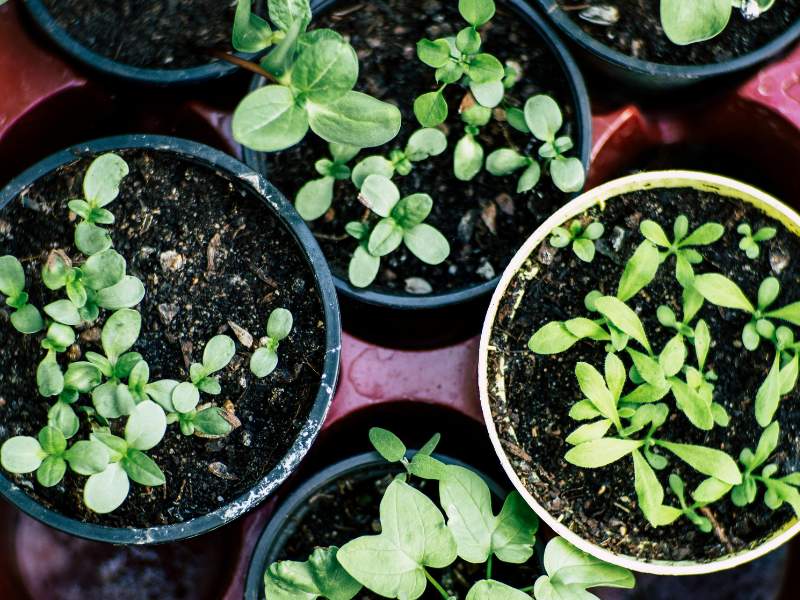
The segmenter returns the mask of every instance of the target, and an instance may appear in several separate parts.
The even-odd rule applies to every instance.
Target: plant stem
[[[430,574],[427,570],[423,568],[423,571],[427,579],[434,587],[440,594],[444,600],[449,600],[450,596],[446,591]]]
[[[262,76],[271,81],[278,83],[277,78],[257,64],[253,62],[245,60],[234,55],[220,50],[211,49],[207,51],[211,56],[238,66],[244,69]]]
[[[487,561],[486,572],[486,579],[491,579],[492,575],[493,561],[493,554],[490,554]]]
[[[535,586],[533,585],[531,585],[520,589],[519,591],[526,593],[533,591]]]

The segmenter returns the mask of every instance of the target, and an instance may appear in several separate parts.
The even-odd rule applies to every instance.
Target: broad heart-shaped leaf
[[[14,298],[24,291],[25,283],[25,276],[23,268],[18,259],[10,255],[0,256],[0,292],[9,298]]]
[[[326,141],[357,146],[363,148],[379,146],[393,139],[400,130],[401,115],[396,106],[376,99],[368,95],[351,90],[332,102],[323,104],[309,101],[306,105],[310,127],[315,133]]]
[[[661,22],[664,32],[673,44],[684,45],[699,42],[713,38],[725,29],[731,16],[732,4],[730,0],[660,0],[660,14]]]
[[[502,80],[504,73],[504,68],[498,59],[490,54],[481,53],[476,55],[467,63],[466,70],[468,75],[471,80],[479,84],[483,84]]]
[[[309,221],[314,220],[322,216],[330,207],[332,203],[335,179],[329,175],[321,178],[309,181],[300,188],[295,199],[295,207],[297,211],[304,220]]]
[[[237,107],[233,115],[232,128],[234,138],[247,147],[257,151],[272,152],[288,148],[299,142],[306,135],[309,125],[307,111],[297,105],[293,94],[289,88],[279,85],[268,85],[252,92],[245,97]]]
[[[105,323],[101,335],[101,342],[107,358],[113,363],[124,353],[131,348],[138,338],[141,328],[141,316],[138,311],[127,309],[120,309],[112,314]]]
[[[524,107],[525,122],[533,135],[539,140],[547,142],[552,142],[563,123],[563,119],[561,111],[557,103],[549,96],[541,94],[532,97],[527,100]]]
[[[268,23],[261,17],[252,13],[252,0],[238,0],[232,31],[232,45],[235,50],[242,52],[254,53],[263,50],[272,44],[272,31]]]
[[[163,437],[166,430],[166,417],[162,408],[150,400],[146,400],[135,406],[125,426],[125,439],[130,448],[145,451],[151,449],[159,443]]]
[[[84,177],[83,188],[85,198],[92,206],[101,207],[113,201],[119,195],[119,186],[122,180],[129,172],[128,164],[119,156],[112,153],[107,153],[96,158],[89,166]]]
[[[442,67],[450,61],[450,47],[447,41],[444,39],[431,40],[423,38],[417,42],[416,47],[417,56],[423,63],[434,68],[438,68]]]
[[[10,320],[14,328],[21,333],[27,334],[31,334],[39,332],[44,328],[45,323],[38,309],[31,304],[26,304],[11,314]]]
[[[358,78],[358,60],[354,49],[343,39],[325,39],[304,48],[296,59],[291,71],[291,84],[293,88],[303,94],[311,101],[324,103],[334,101],[353,88]]]
[[[480,580],[473,585],[468,592],[465,600],[531,600],[529,595],[517,589],[500,582],[493,580]]]
[[[470,563],[484,563],[494,552],[502,560],[515,563],[523,563],[532,556],[538,522],[536,517],[521,499],[507,500],[499,517],[493,515],[491,493],[487,484],[479,475],[467,468],[456,465],[446,465],[439,479],[440,503],[448,517],[447,525],[456,541],[458,556]]]
[[[718,306],[746,311],[752,314],[755,310],[752,304],[747,298],[737,284],[723,275],[716,273],[710,273],[696,276],[694,280],[694,288],[708,301]]]
[[[337,559],[352,577],[369,589],[385,597],[414,600],[422,595],[426,586],[425,567],[443,568],[451,564],[457,556],[455,540],[445,524],[442,514],[430,499],[401,480],[396,478],[389,486],[380,504],[381,534],[374,536],[363,536],[347,543],[337,552]]]
[[[639,448],[643,445],[643,441],[614,438],[601,438],[603,439],[589,441],[576,446],[568,451],[565,456],[566,461],[582,468],[599,468],[615,462]]]
[[[305,25],[309,23],[311,19],[311,12],[309,0],[269,0],[268,5],[269,17],[273,24],[283,31],[287,31],[295,21],[300,21],[303,25],[302,29],[305,29]]]
[[[361,186],[361,191],[359,195],[359,201],[372,211],[378,215],[385,218],[390,216],[392,210],[400,199],[400,193],[397,187],[389,178],[379,174],[371,174],[365,178]]]
[[[444,133],[437,129],[433,128],[421,128],[413,133],[409,138],[405,150],[406,157],[410,160],[415,162],[424,160],[431,156],[437,156],[445,151],[447,147],[447,138]]]
[[[534,592],[536,600],[591,600],[597,597],[584,590],[594,587],[612,587],[629,589],[634,587],[635,579],[632,573],[626,569],[608,564],[579,550],[560,537],[556,537],[549,542],[545,549],[544,564],[547,575],[540,576],[535,583]]]
[[[663,505],[664,495],[663,488],[651,466],[638,450],[632,453],[634,465],[635,488],[640,507],[645,516],[653,527],[663,526],[673,522],[683,514],[678,508]]]
[[[363,587],[347,573],[336,559],[338,548],[332,546],[325,548],[316,548],[306,562],[284,561],[273,563],[264,574],[265,596],[271,600],[311,600],[322,597],[332,600],[351,600]]]
[[[442,233],[430,225],[422,223],[404,231],[403,236],[404,243],[415,256],[425,263],[433,265],[441,264],[447,257],[450,253],[450,248],[449,243]]]
[[[680,443],[676,443],[659,440],[657,444],[673,453],[700,473],[710,476],[732,485],[739,485],[742,481],[742,476],[736,464],[730,456],[723,451],[706,447]]]
[[[43,461],[47,456],[37,439],[29,436],[16,436],[5,441],[0,449],[0,463],[4,469],[12,473],[16,473],[20,474],[32,472],[39,468]]]
[[[130,308],[136,306],[144,298],[145,290],[143,283],[137,278],[133,276],[127,275],[116,284],[98,291],[95,296],[95,301],[98,306],[107,310],[118,310],[122,308]]]
[[[92,475],[88,478],[84,488],[84,504],[90,509],[99,514],[105,514],[113,511],[123,503],[128,493],[130,485],[128,476],[119,462],[111,462],[103,472]]]
[[[374,281],[380,268],[380,258],[371,255],[365,247],[360,244],[355,250],[348,267],[348,279],[353,286],[360,288],[366,287]]]
[[[657,272],[660,262],[659,252],[654,244],[648,240],[639,245],[634,253],[626,264],[618,286],[617,297],[624,302],[630,299],[653,280]]]
[[[638,342],[649,352],[650,350],[650,345],[642,324],[639,318],[635,312],[623,302],[617,298],[609,296],[604,296],[595,299],[594,303],[597,311],[605,317],[617,328]]]

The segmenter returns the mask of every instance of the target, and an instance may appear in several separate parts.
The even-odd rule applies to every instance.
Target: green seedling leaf
[[[530,600],[530,596],[523,592],[498,581],[492,580],[480,580],[471,587],[466,596],[466,600]]]
[[[325,141],[365,148],[383,145],[394,138],[399,131],[401,120],[400,112],[394,105],[380,101],[365,94],[354,91],[349,91],[334,101],[323,104],[309,101],[306,106],[310,128]]]
[[[131,348],[138,338],[141,328],[141,316],[138,311],[127,309],[122,309],[113,313],[106,322],[101,333],[101,343],[107,357],[112,364],[124,353]]]
[[[701,446],[663,441],[659,440],[657,444],[673,453],[700,473],[710,476],[732,485],[739,485],[742,481],[742,475],[732,458],[724,452],[714,449]]]
[[[755,312],[755,309],[739,287],[732,281],[723,275],[711,273],[707,274],[697,275],[694,280],[694,288],[708,301],[718,306],[735,309],[742,310],[749,313]]]
[[[638,342],[645,349],[650,352],[650,345],[642,324],[636,313],[623,302],[617,298],[609,296],[605,296],[595,299],[594,303],[596,310],[605,317],[618,329]]]
[[[483,166],[484,156],[484,150],[480,143],[476,141],[473,135],[466,134],[457,142],[454,153],[454,173],[457,179],[464,181],[470,181],[480,172]]]
[[[660,18],[664,32],[673,43],[680,45],[686,45],[711,39],[723,31],[727,25],[731,15],[732,5],[731,0],[706,0],[699,2],[692,0],[662,0],[660,4]]]
[[[709,430],[713,429],[714,421],[711,407],[702,396],[685,382],[675,377],[671,377],[669,383],[672,391],[674,395],[679,408],[694,426],[702,430]]]
[[[441,89],[436,91],[430,92],[417,97],[414,102],[413,107],[414,113],[419,123],[424,127],[430,128],[435,127],[445,121],[448,115],[448,108]]]
[[[395,172],[395,168],[392,162],[381,156],[369,156],[358,163],[353,170],[351,176],[351,180],[358,189],[362,188],[364,182],[369,175],[380,175],[388,179],[392,178]]]
[[[557,133],[563,123],[563,119],[561,111],[557,103],[549,96],[543,94],[534,96],[528,99],[524,107],[524,111],[525,121],[528,128],[535,137],[541,141],[548,142],[554,141]]]
[[[271,0],[268,2],[269,18],[280,30],[285,31],[289,30],[294,23],[298,22],[302,24],[301,28],[304,30],[306,26],[311,20],[311,14],[310,3],[306,0]]]
[[[447,138],[443,132],[434,128],[423,128],[416,131],[410,136],[405,149],[406,158],[414,162],[418,162],[426,159],[432,156],[437,156],[443,153],[447,147]]]
[[[89,257],[83,267],[81,268],[82,276],[81,282],[87,287],[93,290],[100,290],[112,286],[121,281],[125,274],[126,268],[126,263],[124,258],[113,249],[108,249]]]
[[[405,230],[411,229],[426,219],[432,210],[433,202],[432,198],[428,194],[418,193],[407,196],[399,201],[393,209],[391,214],[395,221]]]
[[[13,256],[8,255],[0,257],[0,292],[9,298],[15,298],[24,292],[25,285],[25,276],[23,268],[20,262]]]
[[[232,126],[233,135],[236,140],[251,149],[266,152],[274,152],[293,146],[304,138],[309,128],[309,120],[305,110],[297,105],[291,91],[286,87],[279,85],[267,85],[248,94],[237,107],[233,115]]]
[[[363,288],[371,284],[375,279],[380,267],[380,258],[371,255],[364,246],[359,245],[354,252],[348,267],[348,277],[351,284],[356,287]]]
[[[450,255],[450,247],[449,243],[442,233],[433,227],[425,223],[421,223],[409,229],[403,231],[402,236],[403,242],[416,257],[428,264],[435,265],[440,264]]]
[[[313,102],[324,103],[336,101],[355,86],[358,76],[358,60],[354,49],[343,39],[327,39],[308,46],[300,53],[291,69],[291,86]]]
[[[40,445],[39,441],[33,437],[25,436],[16,436],[5,441],[0,449],[0,463],[4,469],[12,473],[21,474],[30,473],[36,471],[41,465],[47,454]]]
[[[391,180],[384,176],[374,174],[366,177],[363,182],[359,196],[359,201],[372,211],[382,217],[389,217],[392,210],[398,202],[400,198],[400,193],[397,187]]]
[[[200,393],[197,387],[190,382],[182,382],[175,387],[173,391],[171,400],[174,407],[178,412],[187,413],[194,409],[199,402],[200,397]]]
[[[761,427],[765,427],[770,424],[779,404],[781,395],[781,378],[780,357],[778,353],[775,358],[772,366],[765,380],[759,388],[756,395],[755,412],[757,421]]]
[[[494,151],[488,157],[486,163],[487,171],[496,176],[502,176],[510,174],[526,166],[530,163],[530,159],[522,155],[515,150],[508,148],[503,148]]]
[[[125,457],[121,460],[121,465],[130,479],[142,485],[149,486],[157,486],[164,485],[166,481],[163,473],[154,461],[140,450],[130,449]]]
[[[225,417],[225,411],[218,407],[213,406],[197,412],[192,420],[192,424],[195,429],[195,434],[201,437],[208,438],[217,438],[226,436],[233,430],[233,426]]]
[[[36,307],[30,304],[26,304],[13,312],[10,317],[11,325],[19,332],[25,334],[32,334],[40,331],[44,328],[45,323],[40,313]]]
[[[618,286],[617,297],[624,302],[636,295],[642,289],[648,285],[655,278],[660,262],[659,252],[654,244],[646,241],[639,245],[633,255],[626,264]]]
[[[599,468],[615,462],[644,445],[643,441],[612,438],[604,438],[583,443],[572,448],[564,455],[567,462],[583,468]]]
[[[259,347],[253,354],[250,361],[250,370],[256,377],[261,378],[265,377],[274,371],[278,363],[278,356],[275,351],[266,347]]]
[[[217,372],[223,369],[228,365],[235,355],[235,343],[229,336],[223,335],[217,335],[209,340],[205,347],[203,355],[203,366],[206,376]]]
[[[103,471],[107,468],[110,458],[108,450],[104,445],[99,442],[91,440],[88,441],[84,440],[74,443],[64,454],[64,458],[69,464],[72,471],[81,475],[89,476]]]
[[[374,427],[369,430],[369,440],[377,452],[387,461],[391,463],[402,461],[407,451],[406,447],[400,439],[394,434],[388,430],[377,427]]]
[[[272,31],[268,23],[261,17],[252,13],[252,0],[238,0],[232,32],[232,45],[234,49],[241,52],[256,53],[272,45]]]
[[[111,462],[103,472],[89,476],[84,488],[84,504],[91,510],[99,514],[110,513],[121,505],[127,496],[130,485],[128,477],[122,466],[119,462]]]
[[[139,304],[144,297],[145,293],[144,285],[138,278],[131,276],[125,276],[116,284],[100,290],[96,292],[95,299],[97,306],[109,310],[115,311],[124,308],[131,308]]]
[[[645,516],[653,527],[663,526],[673,522],[682,515],[682,511],[674,507],[663,505],[664,491],[651,466],[639,451],[634,451],[633,455],[635,479],[635,487],[640,507]]]
[[[428,39],[423,39],[417,42],[416,49],[417,55],[420,60],[427,65],[434,68],[439,68],[445,66],[450,60],[450,47],[445,39],[430,40]]]
[[[483,84],[497,81],[501,82],[505,72],[503,66],[497,58],[489,54],[482,53],[476,55],[467,62],[466,69],[466,73],[472,81],[478,84]]]
[[[495,80],[482,83],[470,82],[470,90],[473,96],[481,107],[491,108],[495,108],[502,102],[505,95],[505,89],[501,80]],[[472,31],[470,28],[468,31]]]
[[[461,15],[468,23],[474,27],[479,27],[491,20],[495,13],[495,5],[493,0],[459,0],[458,8]]]
[[[585,181],[585,172],[582,164],[579,159],[572,157],[569,158],[558,156],[549,163],[550,176],[557,188],[565,193],[577,192],[583,188]]]
[[[111,153],[107,153],[95,158],[88,168],[84,177],[83,188],[85,198],[92,207],[102,207],[110,203],[118,197],[121,180],[130,173],[127,163],[118,155]]]
[[[166,417],[162,408],[150,400],[146,400],[135,406],[125,426],[125,440],[130,448],[145,451],[155,447],[162,439],[166,430]]]
[[[368,242],[368,249],[369,253],[375,256],[380,257],[387,255],[397,249],[403,241],[404,230],[393,218],[389,217],[383,219],[376,224],[370,235]]]
[[[271,600],[312,600],[322,597],[332,600],[352,600],[363,587],[345,571],[336,558],[338,550],[334,545],[326,548],[316,548],[306,562],[284,561],[273,563],[264,574],[265,596]]]
[[[567,350],[575,344],[580,338],[574,335],[565,327],[564,323],[558,322],[550,322],[543,326],[533,334],[528,343],[529,349],[537,354],[557,354]]]

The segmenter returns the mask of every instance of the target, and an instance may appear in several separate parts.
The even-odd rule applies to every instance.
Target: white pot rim
[[[794,517],[780,529],[756,546],[709,561],[655,561],[614,553],[575,534],[552,515],[530,494],[514,470],[500,441],[491,412],[487,374],[490,336],[500,302],[510,282],[528,258],[553,229],[601,202],[624,193],[643,189],[689,187],[740,199],[760,209],[780,222],[795,234],[800,235],[800,215],[777,199],[754,187],[723,176],[684,170],[667,170],[639,173],[613,180],[584,193],[566,204],[543,223],[526,241],[507,266],[492,297],[482,330],[479,349],[478,379],[481,407],[489,437],[504,470],[516,489],[542,520],[559,535],[578,548],[603,561],[638,572],[662,575],[700,575],[733,568],[758,558],[776,549],[800,532],[800,521]]]

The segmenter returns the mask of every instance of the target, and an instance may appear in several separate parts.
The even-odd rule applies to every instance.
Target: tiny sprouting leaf
[[[702,481],[692,493],[692,498],[697,502],[701,504],[710,504],[717,501],[726,495],[731,489],[731,485],[712,477]]]
[[[530,163],[530,159],[522,155],[515,150],[508,148],[504,148],[493,151],[488,157],[486,163],[487,170],[493,175],[498,176],[502,176],[510,174],[526,166]]]
[[[755,310],[752,304],[747,298],[737,284],[721,274],[715,273],[696,275],[694,282],[694,288],[708,301],[718,306],[746,311],[752,314]]]
[[[594,299],[594,305],[597,310],[613,324],[618,329],[638,342],[645,349],[650,352],[650,345],[641,321],[634,311],[617,298],[609,296],[604,296]]]
[[[732,485],[739,485],[742,481],[742,475],[732,458],[727,454],[720,450],[695,445],[671,442],[660,440],[657,444],[673,453],[700,473],[713,477]]]
[[[84,321],[80,316],[78,309],[69,299],[62,299],[49,304],[44,307],[44,312],[54,320],[60,323],[71,326],[78,326]]]
[[[467,55],[477,53],[480,49],[482,41],[480,35],[474,27],[465,27],[460,30],[456,36],[455,43],[460,52]],[[449,43],[448,45],[448,54],[449,52]]]
[[[348,277],[351,284],[356,287],[363,288],[371,284],[375,279],[378,273],[380,266],[380,258],[372,255],[368,251],[363,245],[359,245],[354,252],[348,267]]]
[[[89,476],[84,488],[84,504],[93,511],[99,514],[104,514],[112,512],[122,504],[127,496],[130,485],[128,477],[122,466],[119,462],[111,462],[103,472]]]
[[[414,600],[422,595],[426,586],[425,567],[442,568],[451,564],[456,557],[456,544],[452,534],[446,526],[441,512],[429,498],[399,479],[395,479],[389,486],[381,501],[380,508],[381,534],[373,536],[364,536],[348,542],[337,552],[337,559],[352,577],[371,590],[385,597]]]
[[[373,229],[368,240],[368,249],[369,253],[375,256],[380,257],[387,255],[397,249],[403,241],[404,230],[393,218],[387,217],[378,222]]]
[[[311,10],[309,0],[271,0],[267,3],[270,20],[282,31],[288,31],[294,23],[299,22],[303,31],[311,19]]]
[[[140,450],[134,449],[130,449],[125,457],[121,460],[121,464],[130,479],[142,485],[149,486],[157,486],[164,485],[166,482],[164,474],[154,461]]]
[[[413,106],[414,113],[421,126],[431,128],[443,123],[446,119],[448,114],[448,107],[441,90],[439,90],[419,95],[415,100]]]
[[[417,56],[422,62],[431,67],[436,68],[442,67],[450,61],[450,47],[445,39],[430,40],[428,39],[422,39],[417,42],[416,47]]]
[[[662,0],[660,4],[660,20],[666,36],[674,43],[680,45],[686,45],[711,39],[723,31],[729,22],[732,10],[732,3],[728,0],[708,0],[699,4],[693,0]]]
[[[272,338],[279,341],[285,339],[289,334],[293,325],[293,320],[292,313],[288,310],[284,308],[277,308],[271,312],[268,320],[267,329],[267,335]]]
[[[200,397],[200,393],[197,387],[192,382],[182,382],[175,387],[172,393],[171,403],[177,411],[183,413],[187,413],[194,409],[199,402]]]
[[[97,291],[95,295],[95,301],[98,306],[105,309],[114,311],[124,308],[131,308],[139,304],[144,297],[145,291],[143,283],[138,278],[127,275],[116,284],[106,288]]]
[[[83,184],[84,196],[92,207],[103,207],[117,198],[121,181],[129,174],[128,164],[119,156],[113,153],[106,153],[93,160],[85,174]]]
[[[29,436],[16,436],[5,441],[0,449],[0,463],[7,471],[18,474],[31,473],[39,468],[43,460],[47,457],[47,453],[42,449],[38,440]]]
[[[563,119],[561,111],[557,103],[549,96],[541,94],[532,97],[527,100],[524,107],[524,112],[526,124],[533,135],[541,141],[548,142],[554,141],[557,133],[563,124]]]
[[[560,322],[550,322],[538,329],[531,337],[528,343],[529,349],[538,354],[555,354],[563,352],[573,346],[580,338],[574,335]]]
[[[235,343],[232,338],[226,335],[216,335],[209,340],[204,348],[203,359],[203,366],[206,376],[215,373],[225,368],[233,358],[235,354]]]
[[[44,487],[52,487],[58,484],[63,478],[66,472],[67,464],[65,460],[59,456],[49,456],[43,460],[41,465],[36,471],[36,477],[38,482]]]
[[[276,351],[266,347],[261,347],[256,349],[251,358],[249,367],[251,371],[256,377],[261,378],[265,377],[274,371],[278,363],[278,356]]]
[[[48,289],[55,290],[63,288],[66,284],[67,278],[72,268],[72,263],[68,256],[62,251],[54,250],[49,253],[46,261],[42,268],[41,275],[43,282]]]
[[[89,257],[81,269],[82,275],[81,283],[92,290],[100,290],[112,286],[121,281],[125,274],[126,268],[126,260],[118,253],[112,249],[108,249]]]
[[[377,427],[374,427],[369,430],[369,440],[375,449],[386,461],[394,463],[402,460],[407,451],[406,447],[400,439],[393,433],[385,429]]]
[[[125,440],[131,448],[144,451],[148,450],[156,446],[161,440],[166,430],[166,417],[162,408],[150,400],[145,400],[136,406],[127,421],[125,428]]]
[[[493,0],[459,0],[458,6],[459,12],[466,22],[475,27],[479,27],[491,20],[495,13],[495,4]]]
[[[504,68],[497,58],[489,54],[483,53],[476,55],[467,61],[465,70],[470,79],[474,82],[481,84],[496,81],[501,81],[504,75]]]
[[[652,526],[657,527],[670,524],[680,517],[682,513],[679,509],[663,504],[664,496],[664,491],[652,468],[645,458],[636,450],[633,454],[634,468],[635,488],[640,507],[645,516]]]
[[[603,327],[593,320],[583,317],[576,317],[563,323],[564,327],[574,336],[581,338],[589,338],[598,341],[607,341],[610,337],[608,333]]]
[[[77,432],[80,425],[78,418],[72,406],[65,402],[58,401],[48,410],[48,425],[56,427],[62,431],[66,438],[72,438]]]
[[[13,256],[8,255],[0,257],[0,292],[9,298],[15,298],[23,292],[25,287],[25,276],[23,268],[20,262]]]
[[[568,193],[577,192],[583,188],[585,181],[585,173],[583,165],[579,159],[574,157],[568,157],[558,156],[549,163],[550,176],[557,188],[563,192]]]
[[[612,393],[602,375],[590,364],[583,362],[577,362],[575,369],[575,374],[581,390],[586,397],[602,415],[616,424],[619,425],[619,417],[617,411],[617,405],[618,397]],[[621,389],[619,383],[619,358],[612,354],[608,354],[606,358],[606,372],[611,376],[615,392]],[[622,372],[622,379],[624,383],[624,366]]]
[[[45,397],[50,397],[59,395],[62,391],[64,387],[64,379],[63,374],[56,360],[55,353],[51,350],[38,365],[36,375],[38,390],[41,395]]]
[[[679,246],[686,246],[709,245],[719,240],[724,234],[724,227],[718,223],[705,223],[700,226],[685,238],[679,242]]]
[[[658,246],[668,248],[671,244],[666,234],[661,226],[653,220],[645,220],[640,223],[640,231],[645,238]]]
[[[648,240],[639,245],[625,266],[618,286],[617,297],[624,302],[636,295],[642,289],[651,283],[657,272],[660,262],[659,253],[655,245]]]
[[[438,129],[432,128],[421,128],[416,131],[410,136],[405,149],[406,158],[414,162],[425,160],[432,156],[437,156],[443,153],[447,147],[447,138],[443,132]]]
[[[64,458],[69,464],[71,470],[81,475],[87,476],[102,472],[108,465],[110,458],[107,448],[99,442],[92,440],[81,440],[73,444],[64,454]]]
[[[670,387],[675,397],[678,408],[682,411],[693,425],[699,429],[707,431],[713,429],[714,421],[711,407],[699,393],[685,382],[676,377],[670,379]]]
[[[364,182],[369,175],[381,175],[390,180],[396,171],[392,161],[388,160],[382,156],[367,156],[354,167],[351,176],[351,181],[358,189],[362,188]]]
[[[44,328],[45,323],[38,309],[31,304],[26,304],[13,312],[10,317],[11,324],[18,332],[25,334],[31,334],[39,332]]]
[[[564,440],[571,445],[578,445],[586,442],[604,438],[613,423],[608,419],[603,419],[598,421],[580,426],[569,434]],[[570,416],[573,416],[571,411]]]
[[[334,101],[323,104],[309,101],[306,105],[309,126],[318,136],[327,141],[366,148],[382,145],[395,138],[400,129],[401,115],[397,107],[357,91],[349,91]]]
[[[366,177],[362,184],[359,199],[364,205],[377,214],[382,217],[389,217],[392,210],[400,198],[400,193],[396,185],[388,178],[382,175],[373,174]]]
[[[483,83],[479,83],[472,81],[470,83],[470,91],[475,99],[481,107],[490,108],[494,108],[501,104],[505,95],[505,89],[501,80],[495,80]]]
[[[219,407],[211,406],[197,412],[191,421],[195,429],[195,434],[205,438],[217,438],[226,436],[233,430],[233,426],[225,417],[225,411]]]
[[[457,179],[464,181],[470,181],[479,173],[483,166],[484,158],[484,150],[481,144],[477,141],[473,135],[467,133],[456,143],[454,154],[454,174]]]
[[[300,188],[295,199],[295,207],[302,218],[307,221],[312,221],[322,216],[330,207],[332,202],[335,178],[328,176],[309,181]]]
[[[138,338],[141,328],[141,316],[138,311],[127,309],[120,309],[112,314],[105,323],[101,335],[102,346],[108,359],[113,363],[124,353],[131,348]]]
[[[238,0],[237,7],[234,18],[231,43],[234,49],[241,52],[256,53],[272,45],[272,31],[268,23],[261,17],[252,13],[252,0]]]
[[[517,589],[495,580],[486,579],[475,582],[467,593],[465,600],[531,600],[529,595]],[[542,599],[546,598],[542,595]]]
[[[433,206],[433,199],[427,194],[421,193],[417,193],[402,198],[394,207],[391,214],[393,219],[405,230],[410,229],[421,223],[427,218],[431,211]]]
[[[430,225],[422,223],[403,231],[402,237],[404,243],[415,256],[425,263],[433,265],[441,264],[447,257],[450,253],[450,247],[449,243],[442,233]]]
[[[631,453],[642,446],[644,442],[642,441],[614,438],[604,438],[597,440],[592,440],[575,446],[566,453],[565,458],[568,462],[579,467],[588,468],[599,468],[615,462]]]
[[[112,240],[107,230],[85,221],[78,224],[75,229],[74,238],[75,245],[85,256],[90,256],[108,249],[112,247]]]

